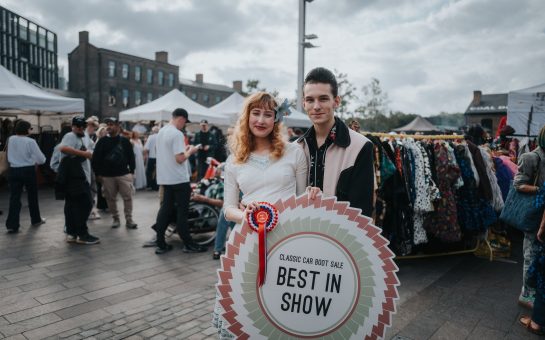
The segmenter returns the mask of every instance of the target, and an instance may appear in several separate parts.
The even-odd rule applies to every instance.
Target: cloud
[[[451,1],[437,0],[367,1],[353,0],[333,1],[317,0],[306,4],[307,12],[306,31],[320,36],[313,43],[321,47],[306,50],[306,71],[318,65],[348,73],[348,79],[359,88],[369,82],[372,77],[379,79],[384,91],[388,92],[392,109],[428,115],[442,111],[457,112],[465,111],[473,90],[479,89],[486,93],[500,93],[544,83],[545,23],[542,19],[542,0],[471,0]],[[181,76],[193,79],[195,73],[204,73],[205,80],[230,85],[233,80],[259,79],[262,86],[280,91],[283,96],[292,97],[295,93],[297,68],[298,2],[293,0],[264,1],[260,0],[222,0],[208,1],[186,0],[129,0],[117,1],[95,0],[2,0],[4,6],[56,32],[58,37],[60,63],[66,65],[66,54],[77,46],[79,30],[89,30],[91,43],[98,46],[153,59],[155,51],[167,50],[171,63],[179,64]]]

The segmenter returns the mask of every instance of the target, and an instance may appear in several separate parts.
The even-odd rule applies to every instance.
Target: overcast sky
[[[545,21],[543,0],[463,0],[457,1],[435,0],[316,0],[307,4],[306,33],[320,36],[313,43],[321,47],[306,50],[306,71],[319,65],[348,74],[348,79],[359,88],[368,83],[372,77],[379,79],[390,100],[389,109],[428,115],[442,112],[464,112],[472,97],[473,90],[479,89],[485,93],[501,93],[545,83]],[[180,66],[180,77],[194,79],[196,73],[204,73],[204,81],[231,85],[233,80],[259,79],[263,87],[279,90],[282,97],[295,97],[297,64],[298,0],[14,0],[0,0],[2,5],[58,34],[59,65],[67,65],[67,53],[77,46],[79,30],[89,30],[92,45],[153,59],[155,51],[164,50],[169,51],[169,61]]]

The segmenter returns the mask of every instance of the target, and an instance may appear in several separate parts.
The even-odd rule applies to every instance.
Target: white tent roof
[[[515,134],[522,135],[534,136],[538,135],[540,130],[545,124],[545,84],[544,84],[520,90],[510,91],[508,97],[507,124],[511,126],[515,129]]]
[[[177,108],[184,108],[189,114],[189,120],[192,122],[198,122],[203,119],[208,120],[210,124],[225,125],[229,125],[230,123],[228,118],[212,112],[207,108],[193,101],[177,89],[174,89],[163,96],[153,101],[136,107],[131,109],[120,112],[119,117],[120,121],[158,120],[170,120],[173,111]]]
[[[231,95],[221,102],[210,108],[211,111],[215,113],[220,115],[229,117],[231,124],[234,125],[239,115],[242,110],[245,98],[241,95],[236,92]],[[298,111],[293,108],[290,108],[291,114],[284,118],[284,124],[289,127],[309,127],[312,125],[307,115]]]
[[[68,98],[47,92],[28,82],[18,77],[7,69],[0,65],[0,110],[7,112],[12,111],[19,114],[34,113],[39,112],[45,114],[68,113],[80,113],[84,112],[84,100],[79,98]]]
[[[217,114],[227,116],[230,120],[231,124],[235,124],[239,113],[241,112],[245,98],[237,92],[235,92],[222,101],[215,105],[210,108],[211,111]]]

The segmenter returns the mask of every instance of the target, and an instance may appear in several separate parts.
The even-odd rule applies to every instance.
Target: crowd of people
[[[206,252],[206,247],[196,243],[189,232],[188,215],[190,201],[204,202],[220,210],[213,255],[214,260],[221,258],[229,228],[239,228],[248,214],[252,213],[259,201],[275,201],[280,198],[307,193],[310,200],[319,194],[334,196],[361,210],[364,215],[371,216],[373,211],[375,188],[374,149],[371,141],[359,133],[359,122],[353,121],[348,126],[334,114],[340,103],[337,82],[333,73],[323,68],[315,68],[306,75],[303,90],[303,105],[313,125],[305,132],[298,129],[283,130],[284,111],[272,95],[260,91],[247,97],[237,123],[226,140],[220,130],[203,120],[199,122],[200,129],[190,141],[184,130],[190,121],[188,112],[181,107],[173,111],[171,120],[161,128],[154,126],[144,144],[140,136],[147,129],[141,125],[130,131],[124,131],[116,117],[108,117],[101,124],[96,117],[73,117],[70,129],[65,131],[51,158],[51,167],[56,173],[56,196],[64,200],[66,242],[90,245],[101,241],[90,233],[86,220],[101,218],[100,211],[107,208],[112,217],[112,228],[121,227],[121,217],[117,207],[117,195],[122,197],[124,222],[127,229],[138,228],[133,216],[133,197],[135,189],[159,190],[160,204],[154,225],[155,237],[143,246],[153,246],[156,254],[161,255],[173,249],[165,240],[168,228],[172,223],[183,242],[183,252]],[[8,158],[11,169],[9,173],[10,205],[6,226],[9,233],[17,233],[20,227],[21,194],[24,187],[27,191],[32,225],[36,227],[46,222],[39,210],[35,165],[45,163],[45,157],[34,140],[28,137],[31,128],[29,122],[19,121],[15,128],[15,135],[8,139]],[[533,310],[532,315],[520,317],[519,322],[532,332],[542,335],[545,324],[545,259],[543,243],[545,239],[545,214],[533,232],[526,232],[524,239],[524,272],[520,303]],[[528,144],[528,152],[522,152],[518,141],[508,137],[515,132],[504,126],[492,146],[505,157],[519,164],[513,168],[515,189],[527,193],[539,193],[545,180],[545,126],[541,131],[535,148]],[[196,181],[206,177],[211,158],[223,163],[216,174],[218,179],[205,193],[192,193],[191,183],[194,170]],[[221,317],[221,306],[216,304],[213,321],[221,338],[231,338],[228,322]],[[474,128],[466,137],[478,146],[485,141],[484,129]]]

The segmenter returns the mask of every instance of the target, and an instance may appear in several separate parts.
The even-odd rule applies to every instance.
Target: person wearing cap
[[[117,207],[117,195],[120,194],[123,200],[126,226],[129,229],[134,229],[138,226],[133,220],[132,216],[133,204],[132,196],[133,192],[133,176],[135,169],[135,157],[132,146],[129,140],[120,134],[120,128],[118,119],[114,117],[109,117],[104,120],[107,125],[108,136],[98,140],[93,153],[92,162],[92,166],[98,179],[102,184],[104,195],[113,218],[112,228],[116,228],[120,227],[120,219]]]
[[[208,167],[207,160],[208,157],[214,157],[217,143],[214,133],[213,135],[209,130],[209,125],[207,119],[200,120],[200,131],[196,133],[194,138],[193,145],[200,145],[197,155],[198,180],[202,179],[204,176]]]
[[[83,116],[77,116],[72,119],[72,131],[64,135],[63,139],[59,145],[60,156],[59,177],[62,172],[66,175],[65,186],[65,204],[64,209],[66,232],[67,236],[65,240],[69,243],[75,243],[88,245],[100,243],[99,238],[89,234],[87,220],[92,209],[92,199],[90,190],[91,176],[90,160],[93,154],[86,149],[83,139],[87,122]]]
[[[183,252],[204,252],[208,248],[195,244],[189,232],[187,219],[191,194],[190,179],[190,172],[188,158],[197,152],[197,147],[185,144],[184,135],[181,131],[189,121],[187,111],[179,107],[173,111],[171,121],[158,132],[156,144],[157,168],[157,183],[163,186],[163,197],[156,221],[156,243],[155,254],[162,254],[172,249],[171,245],[167,244],[165,240],[165,232],[170,222],[170,217],[176,211],[176,230],[184,243]]]
[[[7,157],[9,165],[8,182],[10,194],[9,209],[8,215],[6,221],[6,227],[9,233],[18,233],[20,226],[21,196],[24,187],[27,192],[28,203],[32,226],[38,226],[45,223],[45,219],[41,217],[38,200],[38,196],[36,172],[35,165],[44,164],[46,158],[40,149],[35,140],[29,137],[31,128],[31,124],[24,120],[19,120],[15,126],[15,135],[8,138],[7,145]]]

